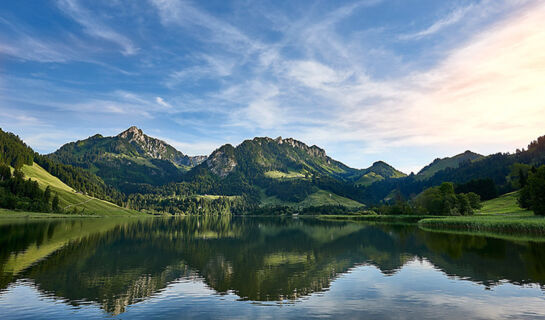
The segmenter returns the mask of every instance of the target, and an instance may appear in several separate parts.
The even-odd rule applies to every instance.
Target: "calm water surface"
[[[545,243],[503,240],[478,236],[454,235],[425,232],[414,226],[321,221],[314,219],[297,219],[201,217],[162,219],[95,219],[0,222],[0,319],[7,319],[124,318],[161,319],[212,318],[216,319],[267,318],[316,318],[329,317],[347,319],[434,319],[545,318]]]

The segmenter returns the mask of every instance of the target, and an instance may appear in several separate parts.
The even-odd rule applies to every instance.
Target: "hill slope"
[[[472,162],[483,158],[485,156],[475,153],[468,151],[451,157],[441,158],[443,159],[438,158],[418,172],[417,178],[422,179],[427,179],[431,177],[436,173],[447,168],[458,168],[462,163],[467,162]]]
[[[518,199],[519,191],[505,194],[493,199],[482,202],[483,207],[477,212],[480,214],[524,214],[531,215],[532,211],[521,208],[518,203]]]
[[[118,187],[122,187],[127,184],[139,184],[144,183],[154,185],[159,185],[180,180],[183,172],[200,163],[206,158],[202,156],[190,157],[177,150],[164,141],[147,136],[139,129],[134,126],[116,136],[110,137],[104,137],[98,134],[86,139],[66,144],[49,156],[50,158],[65,164],[69,164],[87,169],[99,176],[107,183]]]
[[[37,164],[35,163],[32,165],[23,165],[21,171],[25,174],[25,178],[30,178],[38,182],[41,188],[44,189],[49,185],[53,194],[58,194],[60,207],[66,211],[69,212],[75,208],[79,211],[84,210],[85,213],[91,213],[105,216],[126,215],[143,215],[135,211],[120,207],[109,202],[85,195],[77,192],[54,176],[50,174]]]
[[[351,168],[327,156],[325,150],[314,145],[310,146],[291,138],[284,139],[280,137],[273,139],[266,137],[257,137],[251,140],[246,140],[236,147],[227,144],[214,151],[210,156],[201,166],[220,177],[225,177],[233,172],[241,173],[249,177],[253,175],[261,175],[266,172],[273,171],[289,174],[298,174],[302,176],[309,176],[324,175],[342,179],[358,173],[357,169]]]
[[[498,153],[486,156],[477,157],[475,154],[466,152],[470,158],[476,158],[476,160],[470,161],[457,161],[458,167],[447,167],[441,170],[437,171],[429,177],[421,173],[394,180],[386,180],[375,183],[365,190],[364,201],[368,204],[379,203],[389,196],[393,190],[397,190],[403,197],[408,198],[412,195],[418,194],[425,189],[430,187],[439,185],[443,182],[452,182],[459,185],[471,182],[489,182],[495,188],[494,193],[504,194],[515,190],[510,177],[514,165],[518,163],[537,167],[545,164],[545,136],[542,136],[529,144],[527,149],[513,153]],[[486,198],[477,190],[467,190],[464,192],[475,192]],[[435,161],[435,163],[442,163],[441,159]],[[475,183],[476,186],[481,183]]]
[[[356,208],[363,207],[364,204],[348,198],[340,196],[334,193],[317,189],[319,190],[315,192],[310,194],[300,201],[299,202],[285,201],[280,200],[277,196],[269,196],[271,197],[264,196],[261,201],[261,207],[274,206],[281,206],[296,207],[301,208],[315,206],[323,206],[327,205],[342,206],[350,208]]]
[[[407,175],[400,171],[399,171],[388,164],[382,161],[376,161],[371,167],[362,170],[362,176],[355,182],[359,185],[368,186],[377,181],[388,179],[394,179],[404,177]]]
[[[353,184],[353,179],[361,174],[360,170],[349,167],[327,156],[324,150],[316,146],[309,146],[299,141],[289,138],[285,139],[279,138],[258,137],[251,140],[246,140],[236,147],[228,144],[221,147],[213,152],[206,161],[189,171],[184,179],[188,183],[201,186],[200,192],[215,194],[232,195],[247,195],[252,203],[264,205],[289,205],[297,203],[303,206],[311,206],[313,197],[322,199],[314,202],[318,205],[343,202],[356,206],[360,205],[357,195],[357,189]],[[324,193],[332,196],[322,197]]]

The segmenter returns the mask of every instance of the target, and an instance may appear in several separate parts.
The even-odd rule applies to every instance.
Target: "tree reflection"
[[[513,242],[476,236],[431,233],[419,230],[416,226],[319,221],[315,219],[267,218],[235,218],[223,216],[206,216],[168,219],[119,220],[92,219],[8,225],[1,226],[0,270],[3,288],[19,278],[30,278],[41,291],[63,298],[75,305],[91,300],[112,314],[120,314],[129,305],[156,294],[177,280],[198,278],[219,294],[234,292],[243,300],[262,301],[294,300],[312,293],[327,290],[337,276],[358,265],[367,264],[374,265],[387,275],[397,273],[408,261],[424,258],[449,275],[461,277],[492,287],[505,279],[515,284],[536,283],[545,285],[545,247],[543,243]]]

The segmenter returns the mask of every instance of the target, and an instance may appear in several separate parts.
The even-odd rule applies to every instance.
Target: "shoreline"
[[[470,216],[449,216],[399,215],[313,215],[279,216],[233,215],[231,217],[270,217],[313,218],[332,221],[374,222],[387,223],[404,223],[417,225],[420,229],[430,232],[452,233],[472,235],[479,235],[504,238],[508,237],[520,239],[537,240],[545,240],[545,217],[530,215],[481,215]],[[95,213],[89,214],[42,213],[36,212],[14,211],[0,208],[0,221],[17,220],[58,219],[107,218],[171,217],[172,216],[145,214],[147,213],[135,214],[103,215]],[[186,217],[191,215],[183,215]]]

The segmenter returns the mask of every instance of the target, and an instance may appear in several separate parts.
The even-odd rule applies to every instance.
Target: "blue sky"
[[[236,144],[253,136],[290,137],[323,147],[330,156],[354,167],[367,167],[376,160],[383,160],[407,172],[417,171],[435,158],[453,155],[469,149],[485,154],[511,151],[544,134],[545,106],[545,2],[528,0],[464,1],[369,0],[357,1],[190,1],[166,0],[134,1],[99,1],[60,0],[56,1],[2,1],[0,10],[0,128],[17,134],[39,152],[52,152],[65,143],[95,134],[114,135],[135,124],[148,134],[165,140],[187,154],[207,154],[224,143]]]

